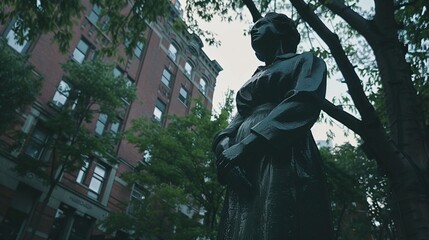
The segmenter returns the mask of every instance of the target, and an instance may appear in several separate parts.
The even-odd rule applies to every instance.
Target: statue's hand
[[[225,137],[221,141],[220,140],[214,148],[214,151],[216,159],[219,159],[221,156],[222,152],[230,147],[230,141],[229,137]]]
[[[217,158],[216,165],[217,163],[217,172],[219,181],[223,184],[226,176],[231,170],[234,166],[236,166],[239,160],[238,158],[243,154],[244,149],[244,145],[240,143],[238,143],[223,151]]]
[[[236,159],[242,155],[242,144],[236,144],[230,148],[223,151],[218,159],[217,164],[217,169],[218,179],[221,184],[230,186],[236,193],[242,196],[249,196],[252,190],[252,183],[248,179],[244,173],[239,167],[234,163],[240,160]]]
[[[230,172],[233,167],[237,166],[240,162],[245,161],[245,159],[256,151],[260,150],[261,144],[260,146],[261,139],[254,134],[251,134],[238,143],[226,149],[218,156],[216,161],[217,167],[218,178],[221,184],[226,184],[225,180],[225,176]]]

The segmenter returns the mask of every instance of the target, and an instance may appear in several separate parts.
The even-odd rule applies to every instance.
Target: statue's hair
[[[282,43],[285,48],[286,52],[296,52],[297,48],[298,43],[299,45],[300,39],[300,35],[295,25],[294,21],[285,15],[283,14],[272,12],[270,12],[266,14],[264,18],[273,24],[278,32],[278,34],[285,38],[282,39]]]

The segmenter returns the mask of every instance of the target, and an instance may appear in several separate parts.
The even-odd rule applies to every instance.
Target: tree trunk
[[[320,1],[345,20],[366,38],[374,51],[387,101],[390,134],[394,134],[391,141],[364,93],[362,87],[353,67],[343,51],[339,39],[320,20],[303,0],[290,0],[301,16],[318,34],[329,47],[346,81],[352,99],[362,117],[362,121],[357,120],[347,121],[353,118],[344,113],[336,115],[342,115],[341,122],[347,126],[352,126],[364,140],[368,157],[376,159],[386,171],[388,178],[390,179],[395,203],[394,207],[396,215],[395,222],[400,234],[400,239],[408,239],[412,240],[429,239],[429,214],[428,173],[427,139],[425,132],[422,111],[418,106],[417,97],[411,79],[411,73],[405,59],[405,54],[398,40],[392,0],[375,0],[376,6],[376,16],[374,21],[368,21],[346,6],[343,1]]]
[[[369,38],[369,42],[374,52],[385,96],[389,126],[389,132],[393,142],[400,153],[396,159],[387,159],[383,161],[390,165],[388,175],[392,183],[392,190],[395,203],[394,210],[399,232],[400,239],[429,239],[429,208],[428,175],[427,168],[428,164],[427,139],[422,109],[417,98],[417,94],[412,82],[410,66],[406,61],[404,48],[398,39],[397,30],[397,25],[394,19],[393,1],[376,1],[376,18],[371,22],[371,26],[375,33],[375,38]],[[374,144],[373,148],[378,147]]]
[[[62,165],[54,181],[50,184],[49,189],[45,197],[42,202],[41,208],[40,209],[36,215],[34,215],[32,219],[29,219],[31,225],[33,218],[36,217],[36,220],[33,225],[32,228],[31,232],[28,239],[32,240],[35,236],[35,234],[37,230],[40,225],[44,212],[48,204],[52,194],[55,188],[59,182],[64,171],[64,167]]]

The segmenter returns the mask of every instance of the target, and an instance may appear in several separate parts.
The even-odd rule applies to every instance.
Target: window
[[[61,239],[77,240],[86,239],[91,235],[91,229],[95,221],[96,220],[88,215],[84,214],[73,208],[68,205],[61,203],[55,214],[54,221],[51,230],[49,234],[48,240]]]
[[[133,86],[134,82],[134,81],[131,77],[127,76],[125,79],[126,86],[129,88]],[[124,97],[122,97],[123,102],[125,103],[124,110],[125,111],[127,110],[125,109],[129,104],[130,106],[130,100],[128,98]]]
[[[171,73],[166,69],[164,69],[161,80],[166,86],[170,87],[171,77]]]
[[[89,51],[89,44],[85,41],[81,39],[78,43],[73,53],[72,57],[76,62],[81,63],[82,63],[87,56],[87,55]]]
[[[111,121],[108,121],[108,117],[106,114],[102,113],[100,113],[98,118],[96,124],[95,130],[96,134],[100,136],[103,135],[105,131],[108,127],[110,124],[110,133],[116,136],[120,129],[120,127],[122,123],[122,119],[119,117],[117,117],[115,122]]]
[[[124,72],[119,68],[117,67],[113,69],[113,76],[115,77],[124,78]],[[134,84],[134,80],[130,77],[128,75],[125,79],[127,88],[128,87],[130,87]]]
[[[97,121],[95,131],[98,135],[103,135],[105,129],[107,124],[107,120],[108,116],[106,114],[102,113],[100,113],[98,118]]]
[[[96,25],[100,18],[101,12],[101,8],[99,6],[95,5],[94,5],[89,15],[88,16],[89,21]]]
[[[14,49],[18,52],[21,53],[25,51],[29,44],[30,43],[26,40],[23,41],[22,44],[18,43],[17,36],[15,30],[19,23],[20,19],[18,19],[12,24],[11,25],[7,32],[6,37],[8,45]],[[27,36],[28,32],[28,28],[24,33],[24,36]]]
[[[126,84],[127,87],[131,87],[134,83],[134,81],[131,77],[127,76],[126,80],[125,78]]]
[[[89,189],[88,196],[94,198],[94,199],[98,199],[99,195],[101,192],[105,178],[106,172],[106,168],[102,165],[101,164],[97,164],[95,167],[91,180],[89,184]]]
[[[78,173],[75,181],[89,187],[88,188],[88,196],[95,199],[98,199],[104,185],[107,171],[107,167],[102,163],[95,160],[90,160],[89,158],[85,158],[82,166]]]
[[[24,149],[25,154],[37,160],[43,159],[42,158],[47,149],[47,145],[49,138],[49,131],[39,124],[37,124],[33,131],[31,136],[28,141]]]
[[[57,106],[60,107],[64,106],[69,96],[71,89],[68,83],[62,80],[58,86],[53,98],[52,103]]]
[[[111,129],[112,134],[116,135],[119,131],[120,125],[121,125],[120,122],[114,122],[116,123],[112,123],[111,126],[110,131]]]
[[[151,160],[151,156],[152,158],[151,154],[149,150],[145,150],[143,153],[143,162],[149,163]]]
[[[110,126],[110,132],[115,136],[119,133],[121,125],[122,125],[122,119],[118,117],[115,122],[112,122]]]
[[[138,209],[138,204],[142,202],[145,198],[142,188],[135,184],[134,184],[132,188],[131,197],[129,206],[128,211],[129,214],[133,215]]]
[[[179,91],[179,97],[178,97],[180,101],[186,105],[188,104],[188,92],[182,85]]]
[[[131,77],[127,76],[125,79],[124,75],[125,75],[123,71],[119,68],[117,67],[113,69],[113,75],[114,77],[118,77],[124,79],[125,82],[127,87],[131,87],[134,83],[134,81]],[[128,105],[129,105],[129,101],[127,99],[123,97],[122,100]]]
[[[163,114],[165,110],[166,106],[161,100],[157,99],[157,100],[153,114],[153,119],[160,122],[162,121]]]
[[[67,224],[73,218],[75,211],[75,209],[63,203],[61,203],[59,207],[56,211],[53,224],[49,234],[48,240],[59,239],[62,237],[67,237],[68,232],[67,229]]]
[[[120,68],[117,67],[113,69],[113,76],[116,77],[123,77],[124,73],[123,72]]]
[[[170,58],[174,61],[176,61],[177,57],[177,51],[178,53],[177,47],[176,47],[172,44],[170,44],[169,48],[167,53]]]
[[[90,164],[90,160],[86,158],[85,157],[83,165],[79,171],[78,175],[76,179],[76,182],[83,184],[84,184],[84,182],[88,173],[88,169]]]
[[[184,71],[186,76],[191,77],[192,75],[192,69],[193,69],[192,65],[188,62],[185,63]]]
[[[207,81],[203,78],[201,78],[199,84],[200,84],[200,88],[203,93],[205,94],[207,90]]]
[[[145,45],[141,42],[137,42],[137,44],[135,48],[134,49],[134,55],[138,58],[140,59],[142,55],[144,46]]]

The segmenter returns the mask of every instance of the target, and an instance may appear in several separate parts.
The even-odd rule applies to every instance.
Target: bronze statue
[[[258,68],[251,78],[242,87],[237,93],[236,102],[238,113],[227,128],[217,134],[213,143],[213,149],[217,158],[218,178],[227,188],[218,236],[218,240],[284,240],[333,240],[333,233],[330,212],[330,204],[327,197],[322,160],[312,136],[310,129],[317,120],[325,94],[326,84],[326,66],[323,60],[308,52],[295,54],[300,36],[292,20],[283,14],[269,13],[266,16],[257,20],[251,31],[251,43],[257,57],[267,65]]]

